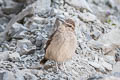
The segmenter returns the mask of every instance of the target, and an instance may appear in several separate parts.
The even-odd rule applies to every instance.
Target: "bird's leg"
[[[62,71],[65,72],[66,72],[66,70],[65,63],[64,62],[60,63],[60,66],[59,64],[57,68]]]
[[[66,69],[65,64],[66,63],[62,62],[62,65],[65,72],[66,72]]]
[[[56,65],[57,73],[59,71],[58,64],[56,61]]]

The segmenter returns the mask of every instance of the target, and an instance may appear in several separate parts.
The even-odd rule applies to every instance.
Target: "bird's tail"
[[[43,58],[40,62],[40,64],[44,65],[48,60],[49,59]]]

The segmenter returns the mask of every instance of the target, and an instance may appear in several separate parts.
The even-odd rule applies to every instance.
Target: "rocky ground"
[[[120,24],[120,0],[0,0],[0,80],[120,80]],[[75,31],[77,36],[78,46],[76,51],[76,55],[69,61],[65,62],[66,71],[62,70],[56,71],[55,61],[50,61],[45,64],[44,68],[38,69],[32,69],[40,66],[39,62],[43,58],[44,54],[44,48],[45,44],[49,37],[54,31],[55,29],[54,25],[56,18],[63,18],[61,19],[71,18],[75,21],[76,27]]]

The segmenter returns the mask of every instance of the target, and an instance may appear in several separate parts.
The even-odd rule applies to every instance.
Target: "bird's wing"
[[[54,29],[55,27],[56,29],[54,32],[49,38],[46,44],[45,51],[46,53],[46,50],[50,44],[52,40],[52,39],[56,32],[58,27],[60,24],[59,19],[57,18],[54,25]]]

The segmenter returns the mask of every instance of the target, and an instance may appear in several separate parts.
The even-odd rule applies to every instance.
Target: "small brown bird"
[[[40,64],[45,64],[47,60],[53,60],[58,63],[61,63],[62,61],[62,63],[72,58],[72,57],[75,53],[76,48],[77,44],[77,40],[76,37],[74,29],[75,31],[75,24],[73,20],[71,19],[67,19],[64,21],[63,21],[56,19],[55,26],[56,28],[57,26],[57,30],[51,35],[49,40],[47,42],[45,49],[45,54],[44,59],[41,60]]]

